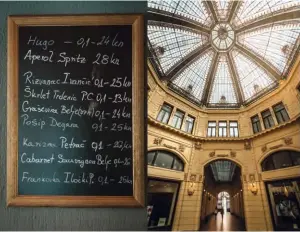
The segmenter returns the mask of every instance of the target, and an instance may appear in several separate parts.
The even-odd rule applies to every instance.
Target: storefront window
[[[177,157],[173,154],[169,152],[162,150],[158,150],[156,151],[152,151],[148,152],[148,165],[164,168],[168,169],[172,169],[178,171],[183,171],[184,169],[184,163]]]
[[[175,212],[177,196],[179,188],[179,183],[166,181],[156,180],[149,180],[148,185],[148,204],[147,208],[148,214],[148,230],[171,230],[174,212]]]
[[[299,179],[275,181],[266,183],[269,197],[269,201],[270,207],[272,214],[274,226],[274,230],[285,230],[289,231],[296,230],[300,230],[300,200],[299,196],[300,182],[300,177]]]
[[[171,169],[173,161],[173,156],[171,154],[161,153],[159,151],[156,159],[154,163],[154,167],[155,166]]]
[[[300,165],[300,152],[288,150],[284,150],[286,151],[279,151],[274,153],[270,155],[267,158],[266,157],[262,163],[262,169],[263,171],[267,171],[277,169],[286,168],[288,167]]]

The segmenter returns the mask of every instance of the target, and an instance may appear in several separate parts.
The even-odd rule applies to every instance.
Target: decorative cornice
[[[252,148],[251,141],[249,140],[245,140],[244,142],[244,146],[245,150],[250,150]]]
[[[293,140],[292,137],[288,137],[284,138],[284,141],[286,145],[290,145],[293,144]]]
[[[253,139],[255,139],[271,132],[276,131],[293,123],[300,119],[300,114],[299,114],[295,116],[295,117],[284,123],[280,124],[268,129],[253,135],[240,137],[206,137],[196,136],[185,132],[170,126],[170,125],[165,124],[158,121],[152,117],[148,115],[148,123],[151,125],[158,127],[167,131],[171,132],[188,139],[193,140],[197,142],[202,143],[206,141],[209,142],[225,141],[238,142],[248,142]],[[195,148],[197,149],[201,149],[201,144],[200,148],[197,148],[195,143]],[[286,145],[289,141],[287,139]],[[245,148],[246,150],[246,145]]]
[[[236,152],[235,151],[231,151],[230,154],[231,157],[234,158],[236,157]]]
[[[211,157],[211,158],[215,156],[215,152],[214,151],[209,153],[209,157]]]

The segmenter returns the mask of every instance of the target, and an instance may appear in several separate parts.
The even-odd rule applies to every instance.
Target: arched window
[[[179,171],[183,171],[184,167],[184,163],[175,155],[172,153],[166,151],[160,150],[156,150],[158,151],[152,151],[148,152],[148,165],[155,166],[163,168],[176,170]]]
[[[262,171],[266,171],[284,168],[294,166],[300,165],[300,152],[288,150],[283,150],[285,151],[279,151],[272,154],[263,160],[262,165]]]

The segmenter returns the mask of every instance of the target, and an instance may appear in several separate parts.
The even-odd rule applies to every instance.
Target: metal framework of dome
[[[149,58],[160,77],[167,82],[169,88],[198,105],[210,108],[238,108],[243,105],[247,105],[276,88],[280,80],[287,78],[290,70],[300,51],[300,0],[271,0],[235,1],[223,0],[219,1],[161,0],[148,0],[148,38]]]

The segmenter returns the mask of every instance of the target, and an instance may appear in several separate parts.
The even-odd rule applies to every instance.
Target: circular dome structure
[[[232,28],[228,23],[217,23],[212,30],[211,35],[211,40],[212,44],[217,50],[218,51],[225,51],[231,47],[233,45],[235,33]]]
[[[300,1],[293,0],[281,1],[225,1],[218,1],[148,0],[148,46],[151,53],[149,59],[160,77],[167,81],[169,88],[198,105],[210,108],[238,108],[243,105],[247,105],[276,88],[280,80],[286,78],[300,50]],[[158,53],[158,48],[164,52]]]

